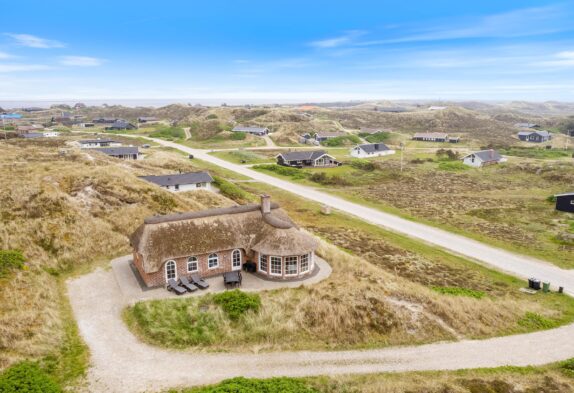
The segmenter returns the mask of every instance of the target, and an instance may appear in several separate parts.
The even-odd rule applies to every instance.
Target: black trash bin
[[[540,290],[541,288],[541,281],[538,279],[534,278],[530,278],[528,281],[528,284],[529,288],[536,290]]]

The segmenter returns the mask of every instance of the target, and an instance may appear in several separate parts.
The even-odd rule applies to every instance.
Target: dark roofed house
[[[231,130],[234,132],[241,132],[248,133],[253,135],[262,136],[266,135],[269,133],[269,129],[265,127],[257,127],[249,126],[251,127],[240,126],[236,126]]]
[[[91,150],[100,152],[109,156],[120,159],[125,160],[137,160],[142,158],[142,153],[140,153],[138,147],[128,146],[123,146],[121,147],[95,148]]]
[[[105,127],[105,130],[131,130],[136,129],[138,128],[134,125],[124,120],[118,120],[111,125],[107,127]]]
[[[159,121],[156,117],[151,116],[149,117],[138,117],[137,121],[140,123],[155,123]]]
[[[201,172],[193,172],[167,175],[145,176],[140,176],[140,178],[160,186],[161,187],[174,192],[183,191],[206,190],[211,190],[211,184],[214,180],[208,172],[203,171]]]
[[[277,204],[271,203],[269,196],[263,195],[260,204],[254,204],[192,212],[150,217],[131,235],[130,242],[133,249],[133,264],[146,287],[164,286],[168,280],[195,274],[204,277],[216,276],[229,271],[240,270],[245,263],[250,262],[256,265],[257,274],[276,280],[299,278],[311,275],[316,268],[314,260],[318,242],[311,236],[299,228]]]
[[[555,195],[556,201],[556,210],[564,212],[567,212],[574,213],[574,192],[570,192],[572,193],[567,193]]]
[[[19,137],[27,139],[33,139],[45,137],[43,133],[39,133],[27,132],[19,135]]]
[[[98,117],[100,118],[95,118],[91,121],[94,123],[99,124],[112,124],[122,119],[107,117]]]
[[[479,167],[501,163],[507,161],[497,151],[490,149],[472,153],[462,158],[463,163],[468,166]]]
[[[521,131],[517,133],[518,138],[522,141],[537,143],[547,142],[551,140],[552,136],[548,131],[542,130],[536,131]]]
[[[526,128],[528,129],[537,128],[541,126],[535,123],[516,123],[514,126],[518,128]]]
[[[395,153],[395,151],[390,149],[383,143],[372,143],[370,144],[361,144],[351,149],[350,154],[352,157],[361,158],[366,158],[386,155],[390,155]]]
[[[282,153],[277,156],[277,163],[284,166],[303,167],[307,166],[310,167],[332,167],[341,165],[334,157],[321,150],[316,150],[312,151],[308,150],[309,151],[297,151]]]

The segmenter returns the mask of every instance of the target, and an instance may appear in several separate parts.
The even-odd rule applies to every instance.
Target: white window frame
[[[187,272],[190,273],[198,272],[199,270],[199,261],[197,257],[193,256],[191,257],[189,257],[187,263]],[[195,263],[195,269],[190,269],[190,264],[192,264]]]
[[[269,256],[269,275],[276,276],[282,276],[283,274],[283,260],[281,257],[277,256]],[[273,270],[273,262],[275,258],[275,261],[279,260],[280,272],[281,273],[274,273]]]
[[[208,269],[215,269],[219,267],[219,257],[217,253],[213,253],[208,256]],[[212,260],[214,256],[215,262],[216,263],[214,266],[210,266]]]
[[[168,260],[165,264],[165,281],[167,282],[172,278],[177,281],[177,262],[174,260]],[[174,277],[169,277],[168,274],[168,266],[173,262]]]
[[[258,268],[259,271],[268,274],[269,262],[269,257],[266,255],[260,253],[259,255]],[[262,263],[263,261],[265,265],[265,269],[262,269]]]
[[[299,260],[300,259],[296,256],[288,256],[283,258],[284,266],[285,276],[297,276],[299,272],[298,264]],[[295,264],[295,273],[288,273],[287,260],[293,258],[294,258]]]
[[[231,266],[232,270],[240,270],[242,265],[242,253],[240,249],[234,249],[231,254]],[[238,266],[234,266],[236,252],[239,253],[239,264]]]
[[[308,273],[310,270],[310,254],[305,254],[300,256],[300,273]],[[303,267],[303,263],[305,257],[305,260],[307,267],[304,271]]]

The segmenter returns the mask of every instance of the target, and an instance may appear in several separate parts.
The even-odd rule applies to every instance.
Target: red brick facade
[[[205,278],[218,275],[232,270],[232,254],[234,250],[226,250],[215,253],[218,257],[218,266],[214,268],[208,268],[208,258],[210,254],[197,255],[198,265],[198,271],[192,272],[188,270],[188,257],[173,258],[176,264],[176,279],[182,276],[189,276],[196,273]],[[168,260],[164,261],[161,267],[157,272],[149,273],[145,273],[142,262],[142,257],[138,253],[134,252],[134,264],[143,280],[148,287],[164,286],[166,283],[166,264]],[[246,263],[246,256],[244,250],[240,249],[241,255],[241,264]]]
[[[234,250],[226,250],[215,253],[218,257],[218,267],[214,268],[208,268],[208,258],[210,254],[206,254],[195,256],[198,261],[198,271],[193,272],[188,270],[188,263],[189,257],[176,258],[172,259],[176,264],[176,280],[182,276],[189,276],[196,273],[203,277],[212,277],[232,270],[232,254]],[[297,256],[297,274],[290,275],[286,274],[285,257],[281,259],[281,274],[270,274],[271,266],[271,259],[268,255],[267,266],[267,271],[260,271],[259,253],[253,251],[253,258],[247,258],[244,250],[240,249],[242,266],[248,260],[257,263],[257,274],[267,276],[270,278],[279,280],[286,279],[292,279],[306,276],[312,272],[314,267],[314,253],[308,254],[308,265],[309,267],[307,272],[301,272],[301,256]],[[142,262],[142,257],[138,253],[134,252],[133,257],[134,264],[147,287],[166,286],[166,266],[167,260],[163,263],[161,267],[157,272],[149,273],[145,273]]]

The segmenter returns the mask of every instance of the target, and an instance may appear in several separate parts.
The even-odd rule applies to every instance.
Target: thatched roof
[[[241,248],[250,253],[252,249],[265,254],[284,256],[305,254],[315,250],[319,244],[314,238],[300,230],[276,204],[272,204],[270,213],[263,214],[259,204],[248,205],[163,216],[148,217],[131,237],[131,243],[135,250],[143,256],[143,268],[148,273],[157,272],[166,260],[175,258]]]

